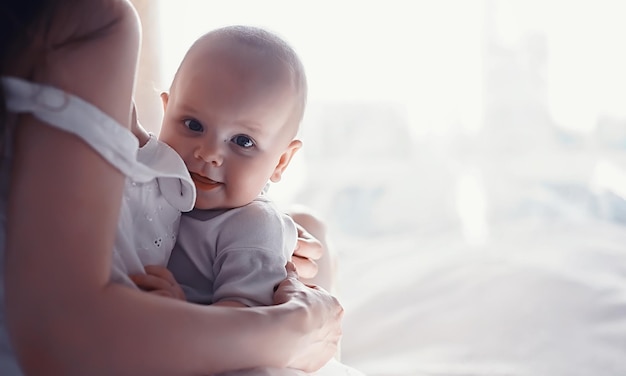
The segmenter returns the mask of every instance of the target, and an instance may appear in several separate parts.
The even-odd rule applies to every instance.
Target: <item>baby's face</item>
[[[280,79],[276,82],[268,83],[264,77],[249,71],[234,68],[231,60],[211,51],[189,55],[177,75],[176,81],[169,96],[164,94],[165,113],[159,139],[174,148],[183,158],[197,189],[196,208],[203,209],[232,208],[244,205],[256,198],[269,180],[278,181],[294,153],[301,145],[299,141],[293,139],[294,133],[293,126],[287,124],[295,102],[294,90],[287,79]]]

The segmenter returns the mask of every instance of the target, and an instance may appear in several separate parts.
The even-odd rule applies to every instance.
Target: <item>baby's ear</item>
[[[169,98],[169,93],[167,92],[162,92],[160,95],[163,105],[163,109],[165,112]]]
[[[280,181],[283,173],[289,164],[292,158],[295,154],[302,146],[302,142],[299,140],[292,140],[283,154],[282,154],[276,167],[270,178],[270,182],[276,183]]]

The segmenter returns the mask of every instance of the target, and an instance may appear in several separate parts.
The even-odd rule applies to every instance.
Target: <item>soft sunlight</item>
[[[481,37],[482,9],[472,2],[460,1],[427,2],[401,1],[386,3],[374,1],[332,1],[300,2],[275,0],[267,1],[233,1],[223,2],[182,0],[162,2],[164,82],[170,82],[180,60],[188,47],[196,37],[211,29],[228,24],[247,24],[264,27],[276,32],[292,44],[300,55],[307,70],[311,101],[357,101],[366,100],[395,101],[419,108],[415,113],[446,113],[461,122],[467,113],[472,118],[470,127],[480,123],[480,116],[474,113],[481,107]],[[422,122],[416,119],[414,127],[444,126],[442,122]],[[458,11],[449,12],[451,5]],[[472,98],[468,104],[465,98]]]
[[[279,184],[273,184],[268,193],[279,205],[302,204],[312,208],[327,223],[331,244],[339,259],[339,289],[346,313],[342,360],[372,376],[433,374],[530,375],[611,374],[583,364],[607,364],[624,374],[623,350],[623,291],[613,293],[592,274],[615,276],[623,288],[624,263],[608,258],[624,255],[626,208],[626,0],[318,0],[240,0],[224,1],[160,0],[160,22],[163,89],[167,87],[185,51],[198,36],[214,28],[235,23],[265,27],[286,39],[302,57],[309,83],[309,100],[301,131],[303,145]],[[588,281],[598,283],[581,298],[572,292]],[[570,348],[560,363],[554,351]],[[612,302],[609,311],[588,311]],[[608,331],[603,322],[614,318],[617,323]],[[605,320],[586,325],[591,316]],[[580,333],[586,341],[569,340]]]
[[[372,177],[364,184],[356,171],[368,174],[369,160],[390,166],[385,171],[407,170],[415,183],[428,178],[427,171],[472,160],[478,175],[485,166],[481,154],[499,152],[485,159],[507,160],[515,148],[524,144],[548,147],[554,140],[553,129],[563,129],[566,138],[599,131],[625,138],[618,125],[626,116],[626,49],[620,47],[622,35],[626,35],[626,3],[611,0],[574,2],[459,0],[431,1],[329,1],[304,2],[281,0],[262,1],[238,0],[225,2],[183,0],[160,2],[163,90],[169,84],[183,55],[195,38],[209,30],[229,24],[248,24],[264,27],[277,33],[291,43],[303,60],[309,80],[309,104],[301,132],[305,147],[294,160],[283,181],[269,191],[282,205],[297,202],[315,206],[327,216],[344,218],[337,206],[330,203],[344,195],[343,190],[369,190],[351,198],[368,195],[372,211],[390,200],[395,178],[384,174]],[[384,212],[370,212],[372,222],[395,217],[387,208]],[[481,187],[470,184],[467,192],[456,193],[457,197],[480,194]],[[453,169],[444,184],[467,180]],[[458,213],[460,223],[468,224],[464,208],[444,213]],[[436,200],[450,200],[456,195],[449,191]]]

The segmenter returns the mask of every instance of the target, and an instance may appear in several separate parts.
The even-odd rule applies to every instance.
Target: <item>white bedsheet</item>
[[[597,220],[558,221],[518,220],[503,224],[492,230],[489,243],[479,247],[469,247],[456,235],[443,233],[437,238],[397,240],[383,239],[356,246],[369,258],[342,263],[341,278],[342,300],[346,309],[343,354],[345,361],[371,376],[461,375],[606,376],[626,375],[626,227]]]
[[[351,367],[345,365],[335,359],[332,359],[320,369],[313,373],[306,373],[300,370],[285,368],[261,368],[228,372],[219,374],[218,376],[364,376],[361,372]]]
[[[393,141],[384,153],[344,154],[325,150],[307,161],[310,176],[296,201],[318,209],[329,225],[332,246],[339,254],[339,296],[346,310],[341,360],[370,376],[470,376],[626,376],[626,156],[623,138],[606,145],[594,134],[565,134],[551,126],[522,127],[512,125],[508,134],[504,119],[502,126],[464,139],[425,137],[406,148],[399,147],[404,138],[391,131]],[[380,139],[365,137],[362,128],[350,134],[349,145],[361,145],[366,150],[377,150]]]

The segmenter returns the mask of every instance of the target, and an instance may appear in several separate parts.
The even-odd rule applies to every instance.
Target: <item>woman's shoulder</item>
[[[128,0],[105,0],[91,1],[70,0],[55,3],[46,15],[32,25],[30,39],[24,41],[24,45],[15,48],[15,52],[2,74],[21,78],[35,83],[49,85],[76,96],[92,104],[115,119],[119,123],[129,128],[130,101],[140,44],[140,24],[136,12]]]
[[[140,36],[140,21],[134,8],[129,0],[97,0],[93,1],[77,0],[65,0],[60,2],[53,0],[32,1],[34,8],[29,11],[30,15],[23,14],[22,6],[9,4],[4,10],[7,18],[15,18],[16,25],[8,29],[9,35],[2,40],[4,50],[1,55],[3,59],[2,74],[54,85],[53,80],[72,81],[72,77],[53,77],[59,61],[70,58],[70,55],[82,56],[83,50],[90,49],[95,44],[99,45],[97,50],[102,56],[124,54],[126,49],[132,51],[137,49]]]

